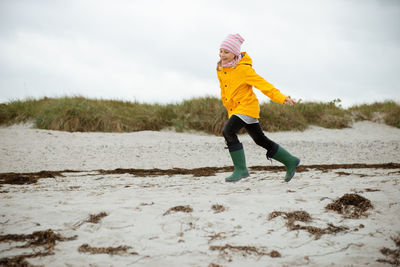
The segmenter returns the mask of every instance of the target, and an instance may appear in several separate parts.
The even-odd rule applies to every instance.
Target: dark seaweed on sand
[[[347,218],[351,218],[356,219],[362,216],[367,216],[366,211],[373,208],[371,201],[357,194],[346,194],[341,197],[337,199],[333,202],[329,204],[324,208],[327,210],[331,210],[343,215]]]
[[[298,221],[306,223],[312,222],[312,217],[305,211],[297,211],[289,212],[275,211],[269,214],[269,221],[279,216],[281,216],[287,220],[286,225],[290,231],[299,230],[304,230],[313,235],[315,239],[319,239],[322,235],[327,234],[332,234],[348,230],[350,228],[343,226],[336,226],[330,223],[327,224],[327,227],[323,228],[312,226],[306,226],[295,223]]]
[[[61,242],[75,240],[77,236],[66,238],[50,229],[46,230],[33,232],[32,234],[14,234],[0,235],[0,242],[26,242],[25,244],[17,247],[18,248],[33,248],[34,253],[18,255],[13,257],[3,258],[0,259],[0,266],[33,266],[26,261],[27,258],[43,257],[44,256],[52,255],[57,242]],[[43,252],[38,250],[39,246],[43,248]]]

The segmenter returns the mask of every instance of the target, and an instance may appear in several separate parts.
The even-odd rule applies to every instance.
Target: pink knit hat
[[[242,37],[238,34],[229,34],[221,44],[220,48],[226,49],[227,50],[231,52],[237,56],[239,56],[240,52],[241,45],[244,41],[243,37]]]

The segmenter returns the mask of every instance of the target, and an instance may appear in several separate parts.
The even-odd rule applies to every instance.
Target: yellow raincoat
[[[229,118],[234,114],[238,114],[247,115],[255,118],[259,118],[260,109],[258,100],[252,88],[253,86],[260,90],[264,94],[269,97],[272,101],[283,104],[286,96],[256,73],[252,67],[252,61],[246,52],[242,52],[243,57],[237,64],[236,68],[230,67],[219,67],[217,73],[220,84],[222,101],[228,112]]]

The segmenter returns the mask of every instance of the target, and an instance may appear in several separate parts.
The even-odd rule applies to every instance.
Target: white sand
[[[166,132],[157,132],[147,131],[131,133],[73,133],[32,129],[25,124],[0,129],[0,172],[26,172],[46,170],[82,170],[128,168],[159,168],[166,169],[175,167],[192,168],[207,166],[228,166],[232,164],[224,142],[223,137],[208,135]],[[358,122],[351,128],[339,130],[314,127],[304,132],[266,133],[268,137],[281,145],[294,154],[300,157],[303,164],[374,163],[400,162],[400,129],[370,122]],[[271,164],[266,161],[265,151],[254,143],[248,135],[241,135],[240,139],[244,144],[248,166]]]
[[[336,169],[325,172],[314,170],[298,173],[289,184],[283,182],[283,172],[253,171],[250,178],[232,184],[223,182],[228,173],[218,173],[214,176],[196,177],[189,175],[138,177],[128,174],[105,175],[91,170],[125,168],[191,168],[232,165],[222,137],[194,134],[166,132],[108,133],[71,133],[32,129],[25,125],[0,128],[0,172],[34,172],[44,170],[82,170],[80,173],[65,172],[63,177],[40,179],[37,184],[21,185],[3,185],[0,189],[0,234],[30,234],[36,231],[51,229],[65,237],[77,236],[76,240],[56,243],[54,255],[25,259],[32,264],[51,266],[208,266],[212,263],[224,266],[331,266],[381,266],[377,259],[388,259],[379,250],[384,247],[395,248],[391,237],[400,235],[400,169]],[[331,130],[314,127],[304,132],[267,133],[270,138],[301,158],[302,164],[373,163],[400,163],[400,129],[369,122],[361,122],[348,129]],[[296,223],[324,228],[330,223],[336,226],[347,226],[348,230],[334,234],[325,234],[318,239],[304,230],[289,231],[282,216],[268,221],[268,215],[274,211],[290,212],[299,210],[307,211],[313,219],[310,223]],[[368,217],[350,219],[336,213],[325,211],[324,206],[347,193],[357,193],[371,201],[375,208],[368,211]],[[245,147],[248,166],[270,165],[263,150],[255,145],[246,134],[240,137]],[[130,246],[127,252],[117,255],[80,253],[77,248],[86,243],[93,247],[107,247]],[[0,242],[0,258],[32,253],[33,248],[17,248],[22,242]],[[227,249],[225,254],[211,248],[227,244],[233,246],[248,246],[257,248],[259,252],[279,251],[281,257],[273,258],[267,255]],[[89,215],[102,212],[109,214],[98,223],[85,222]],[[164,215],[171,207],[189,205],[193,212],[174,212]],[[227,209],[217,214],[211,207],[217,203]]]

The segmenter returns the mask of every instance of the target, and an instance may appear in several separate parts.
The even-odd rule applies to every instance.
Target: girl
[[[244,127],[256,144],[266,149],[267,151],[266,155],[268,159],[272,158],[284,164],[286,168],[286,174],[285,181],[289,182],[295,174],[296,167],[299,165],[300,161],[297,157],[293,156],[280,146],[265,136],[260,126],[258,121],[260,109],[258,100],[252,89],[253,85],[275,102],[292,105],[297,103],[292,99],[284,95],[256,73],[252,67],[252,61],[246,52],[240,52],[240,47],[244,40],[239,34],[229,34],[220,46],[220,60],[217,65],[217,73],[220,84],[222,101],[228,112],[229,118],[224,127],[222,132],[228,147],[234,166],[234,171],[231,176],[225,178],[226,182],[234,182],[249,176],[245,160],[245,156],[242,143],[239,142],[237,135],[238,131]]]

